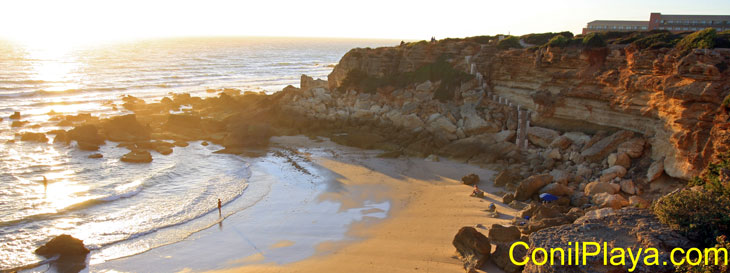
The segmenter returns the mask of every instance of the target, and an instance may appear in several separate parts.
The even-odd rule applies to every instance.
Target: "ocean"
[[[351,48],[396,45],[398,41],[380,40],[289,38],[177,38],[149,40],[81,47],[28,46],[0,40],[0,132],[0,260],[0,271],[40,263],[44,261],[32,251],[58,234],[70,234],[81,239],[93,251],[92,264],[144,252],[157,247],[177,242],[218,222],[217,199],[221,199],[230,215],[254,206],[268,194],[266,187],[251,189],[251,173],[245,160],[239,156],[212,153],[222,147],[192,142],[186,147],[179,147],[169,156],[156,157],[151,164],[129,164],[118,161],[127,150],[109,142],[101,148],[102,159],[87,158],[92,152],[79,151],[74,145],[53,144],[52,135],[47,143],[22,142],[16,135],[21,132],[44,132],[71,127],[58,127],[51,113],[70,114],[88,113],[101,117],[126,113],[119,99],[124,95],[132,95],[150,102],[172,93],[189,93],[195,96],[212,96],[215,89],[226,88],[273,93],[288,85],[298,86],[301,74],[324,79],[341,57]],[[9,117],[15,110],[21,112],[21,120],[29,123],[14,128]],[[48,182],[47,188],[43,184],[44,176]]]

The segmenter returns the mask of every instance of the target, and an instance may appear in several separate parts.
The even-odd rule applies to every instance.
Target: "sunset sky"
[[[651,11],[667,14],[730,14],[730,3],[726,0],[701,0],[695,1],[659,0],[647,1],[625,0],[601,1],[491,1],[487,0],[467,1],[404,1],[382,0],[359,1],[327,0],[293,1],[221,1],[139,0],[117,1],[4,1],[0,3],[0,37],[41,43],[84,42],[156,37],[195,36],[280,36],[427,39],[432,36],[439,38],[505,33],[519,34],[568,30],[578,34],[588,21],[599,19],[647,20]]]

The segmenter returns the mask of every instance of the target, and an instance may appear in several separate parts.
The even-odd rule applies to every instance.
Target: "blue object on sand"
[[[539,196],[542,201],[548,202],[552,202],[558,200],[558,197],[548,193],[543,193],[539,195]]]

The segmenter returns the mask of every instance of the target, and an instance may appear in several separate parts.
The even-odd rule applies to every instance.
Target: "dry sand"
[[[320,244],[317,248],[319,254],[304,260],[288,264],[257,264],[214,272],[427,272],[465,272],[456,256],[451,241],[460,227],[480,224],[487,227],[494,223],[507,224],[516,211],[498,202],[502,198],[492,193],[499,192],[492,184],[494,172],[466,164],[443,160],[439,162],[428,162],[418,158],[383,159],[374,157],[376,152],[364,152],[357,156],[343,156],[333,153],[329,156],[311,156],[311,160],[324,170],[332,173],[332,178],[342,189],[333,193],[322,194],[319,199],[341,201],[343,208],[358,206],[367,200],[392,200],[392,206],[386,220],[358,222],[350,227],[350,235],[363,239],[352,242],[331,242]],[[480,188],[486,191],[487,195],[484,199],[469,197],[471,187],[460,183],[461,176],[474,172],[481,176]],[[314,144],[304,141],[300,138],[285,138],[277,141],[295,146],[328,145],[324,143]],[[491,202],[497,205],[500,215],[499,219],[487,217],[485,211]],[[486,267],[486,272],[502,272],[490,262]],[[283,247],[296,242],[282,242],[275,247]],[[257,260],[257,257],[241,257],[242,259]],[[477,229],[486,234],[487,230]]]

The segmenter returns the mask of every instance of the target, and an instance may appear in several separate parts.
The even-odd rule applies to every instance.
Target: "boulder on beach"
[[[515,199],[521,201],[527,200],[528,199],[542,188],[547,185],[553,181],[553,177],[548,174],[540,174],[531,176],[521,181],[518,187],[515,191]]]
[[[90,252],[84,245],[82,240],[78,239],[66,234],[62,234],[52,239],[48,242],[35,250],[36,254],[49,258],[54,256],[59,255],[63,258],[66,258],[82,256],[84,257]]]
[[[512,244],[498,243],[495,251],[492,255],[491,258],[495,265],[504,271],[508,273],[514,273],[521,272],[524,266],[519,266],[513,263],[510,257],[509,251]],[[512,254],[514,259],[517,261],[523,261],[525,256],[527,253],[527,249],[523,247],[515,247]]]
[[[490,240],[484,235],[472,227],[462,227],[455,236],[452,242],[453,245],[456,249],[460,259],[463,263],[464,269],[468,272],[472,272],[482,267],[487,260],[490,258],[491,248]]]
[[[499,224],[493,224],[490,228],[488,232],[488,237],[491,242],[500,242],[507,243],[519,240],[521,234],[518,228],[514,226],[503,226]]]
[[[462,177],[461,180],[464,183],[462,184],[470,185],[474,185],[478,183],[479,183],[480,179],[479,176],[473,173],[471,173],[467,175]]]
[[[498,173],[494,180],[494,182],[495,186],[499,187],[503,187],[509,184],[515,184],[522,180],[522,177],[516,172],[510,169],[505,169]]]
[[[598,162],[602,160],[615,150],[617,149],[617,147],[625,141],[633,137],[634,133],[629,131],[621,130],[609,136],[598,141],[582,152],[581,155],[583,158],[590,162]]]
[[[11,116],[10,114],[9,119],[14,119],[16,120],[21,118],[21,116],[20,112],[16,112],[18,111],[14,112]]]
[[[148,151],[144,150],[134,150],[122,156],[121,161],[125,162],[136,163],[148,163],[152,161],[152,157],[150,153]]]

